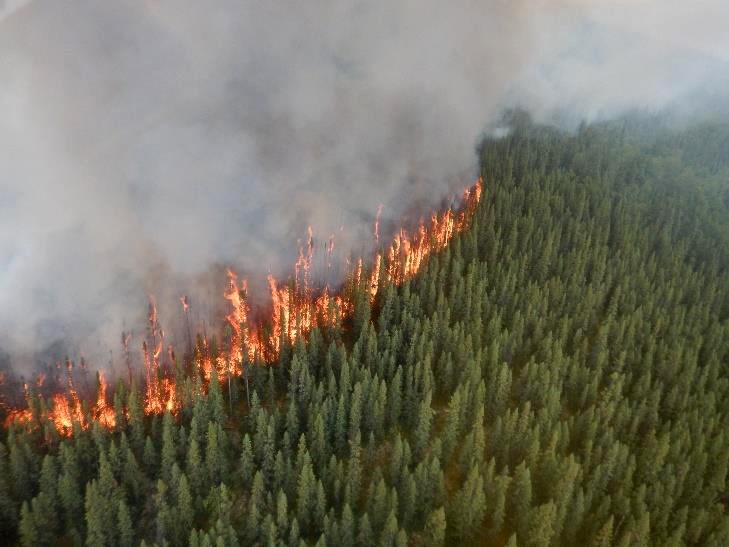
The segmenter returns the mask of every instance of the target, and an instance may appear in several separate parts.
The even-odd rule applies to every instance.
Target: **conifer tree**
[[[315,500],[317,485],[308,454],[299,475],[297,490],[297,518],[303,534],[307,534],[313,530],[313,508]]]
[[[136,385],[136,382],[132,381],[131,387],[127,401],[128,415],[128,421],[130,433],[130,440],[133,447],[137,454],[141,454],[145,440],[144,421],[144,416],[140,398]]]
[[[433,416],[433,411],[431,407],[431,393],[428,392],[420,404],[418,412],[416,426],[414,434],[414,442],[413,446],[416,457],[421,458],[423,457],[430,438]]]
[[[357,545],[363,547],[372,547],[375,543],[375,537],[369,519],[368,514],[365,512],[362,516],[358,524]]]
[[[175,465],[177,458],[177,448],[175,442],[175,435],[173,419],[169,411],[165,413],[163,420],[162,440],[161,463],[161,476],[166,482],[170,482],[172,466]]]
[[[207,477],[212,484],[216,485],[225,480],[227,466],[224,453],[220,443],[222,432],[219,423],[212,421],[208,423],[208,429],[206,437],[205,462],[207,470]]]
[[[396,516],[394,511],[391,511],[385,521],[381,532],[378,544],[384,547],[395,547],[397,544],[397,538],[399,530]]]
[[[28,502],[23,502],[21,508],[19,530],[21,544],[25,547],[33,547],[39,544],[39,533],[32,513],[31,512]]]
[[[104,514],[106,503],[99,492],[97,481],[93,480],[87,484],[86,489],[85,509],[86,535],[86,544],[90,547],[102,547],[111,543],[109,540],[109,534],[111,530],[107,527],[109,515]]]
[[[183,472],[177,486],[176,501],[176,517],[180,531],[185,533],[183,537],[187,537],[187,531],[193,528],[195,513],[193,500],[187,477]]]
[[[430,512],[426,521],[424,532],[424,538],[425,544],[429,547],[441,547],[444,545],[446,532],[446,516],[443,507],[440,507]]]
[[[244,486],[251,484],[254,473],[254,458],[251,441],[249,435],[246,433],[243,438],[240,460],[240,472],[242,481]]]
[[[343,510],[339,528],[340,528],[340,543],[342,547],[354,547],[355,543],[355,537],[356,533],[354,516],[349,505],[345,503]]]
[[[222,390],[220,385],[216,367],[212,367],[211,378],[208,386],[207,401],[210,419],[217,424],[223,424],[225,419],[224,404]]]
[[[117,531],[116,536],[120,547],[131,547],[134,543],[134,531],[129,510],[123,499],[118,500],[116,523],[117,523]]]
[[[276,522],[277,528],[283,531],[289,529],[289,521],[288,502],[287,497],[284,491],[279,489],[276,502]]]

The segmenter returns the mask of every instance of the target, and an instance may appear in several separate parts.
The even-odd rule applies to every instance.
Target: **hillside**
[[[729,247],[729,126],[709,123],[677,131],[646,117],[586,126],[573,135],[514,116],[509,137],[485,140],[481,149],[484,194],[471,222],[409,282],[382,287],[372,306],[363,287],[350,323],[309,333],[308,341],[283,346],[277,365],[251,367],[249,408],[242,378],[219,380],[214,373],[205,396],[194,395],[203,381],[182,360],[176,369],[184,407],[177,415],[144,417],[139,390],[118,383],[115,392],[116,427],[111,432],[97,424],[63,439],[43,417],[44,401],[35,400],[35,426],[10,425],[0,446],[0,536],[10,543],[84,545],[383,545],[729,545]]]

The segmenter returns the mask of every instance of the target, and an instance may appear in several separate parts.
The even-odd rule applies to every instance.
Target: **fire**
[[[380,270],[381,269],[382,255],[378,253],[376,255],[373,267],[369,284],[369,291],[371,296],[371,300],[374,302],[377,293],[379,288]]]
[[[481,197],[483,180],[479,179],[473,186],[465,191],[461,208],[457,210],[450,208],[441,213],[434,213],[411,233],[402,228],[388,245],[380,246],[380,217],[383,205],[378,206],[374,228],[374,238],[378,248],[368,272],[363,260],[347,261],[349,273],[342,289],[333,293],[328,286],[317,289],[312,286],[312,267],[314,252],[313,230],[308,227],[306,242],[300,245],[292,279],[284,284],[269,273],[268,280],[271,304],[269,316],[260,321],[261,312],[253,319],[248,301],[248,287],[245,279],[239,281],[237,273],[227,270],[228,283],[223,295],[231,308],[225,319],[230,329],[230,339],[227,349],[213,361],[205,330],[194,346],[190,326],[190,305],[186,295],[180,298],[187,329],[188,344],[194,368],[202,378],[209,381],[214,365],[219,376],[242,376],[245,372],[245,367],[254,362],[275,363],[279,357],[282,343],[292,343],[319,327],[335,326],[353,315],[356,290],[366,291],[373,303],[379,291],[386,284],[400,285],[417,274],[431,255],[445,248],[454,236],[467,228]],[[175,413],[180,407],[175,380],[161,363],[165,334],[159,323],[158,311],[154,298],[150,295],[148,314],[148,336],[143,339],[141,345],[145,376],[144,410],[146,414]],[[107,385],[104,375],[100,372],[96,401],[88,412],[84,411],[73,377],[73,362],[67,359],[67,386],[64,393],[53,394],[47,416],[61,435],[71,435],[75,426],[87,429],[92,420],[109,429],[116,427],[116,412],[107,402]],[[6,422],[30,426],[35,418],[31,409],[29,390],[26,384],[26,409],[10,409]],[[122,343],[130,384],[132,379],[130,347],[131,333],[123,332]],[[327,269],[331,268],[334,250],[334,234],[323,245],[326,256]],[[167,353],[171,367],[176,361],[173,345],[168,344]],[[45,376],[41,374],[36,380],[37,388],[43,388]],[[86,366],[82,359],[81,368],[85,378]]]
[[[56,428],[61,435],[68,436],[72,434],[74,423],[78,424],[85,429],[88,425],[86,421],[79,396],[75,390],[71,390],[68,394],[57,394],[52,397],[53,405],[49,413],[49,418],[54,424]]]
[[[173,380],[169,378],[161,378],[153,381],[154,388],[151,392],[148,390],[144,409],[146,414],[161,414],[167,411],[174,413],[178,407],[177,403],[176,386]]]
[[[383,204],[379,204],[376,215],[374,229],[374,234],[375,240],[379,245],[379,237],[380,219],[383,208]]]
[[[13,409],[8,412],[4,425],[6,428],[15,423],[22,425],[26,425],[31,423],[33,419],[33,412],[29,409]]]
[[[114,411],[107,401],[107,385],[103,373],[99,372],[99,386],[96,402],[88,414],[84,411],[82,403],[73,381],[73,362],[67,359],[66,363],[67,375],[67,389],[65,393],[56,393],[51,398],[51,403],[46,417],[54,426],[60,435],[69,437],[73,432],[75,425],[86,430],[92,421],[96,421],[105,427],[110,429],[116,426],[116,419]],[[35,417],[30,407],[30,396],[27,383],[25,387],[28,408],[12,410],[6,420],[6,426],[12,423],[27,425],[31,424]]]
[[[116,419],[114,409],[107,404],[106,397],[107,385],[103,373],[100,371],[98,375],[99,381],[99,386],[96,404],[94,410],[94,417],[104,426],[108,428],[112,428],[116,426]]]
[[[306,245],[300,245],[299,255],[295,264],[293,281],[283,285],[269,273],[268,282],[272,305],[270,320],[251,324],[246,303],[247,291],[243,284],[237,289],[237,275],[229,271],[229,288],[224,295],[233,308],[227,319],[233,332],[230,359],[236,364],[244,354],[251,360],[258,354],[267,362],[274,362],[278,357],[282,339],[292,343],[318,326],[332,326],[340,318],[347,318],[354,311],[354,301],[345,291],[332,295],[327,287],[317,292],[311,287],[311,273],[313,253],[313,233],[309,226]],[[480,199],[483,181],[479,179],[473,186],[465,191],[463,198],[464,206],[458,211],[449,208],[441,214],[433,213],[428,223],[422,222],[412,235],[402,228],[387,248],[385,254],[379,252],[374,255],[372,268],[366,281],[366,287],[373,303],[383,281],[398,285],[413,277],[425,263],[429,255],[444,249],[454,236],[466,229]],[[354,286],[360,286],[365,276],[363,260],[359,258],[350,277]],[[377,212],[374,232],[376,241],[379,241],[381,205]],[[325,247],[329,266],[334,246],[333,236]],[[270,334],[266,335],[263,325],[268,325]],[[237,366],[232,368],[238,375],[241,369]],[[240,345],[247,342],[247,352]]]
[[[169,378],[165,377],[160,365],[160,357],[164,343],[164,331],[158,328],[157,332],[159,336],[153,351],[151,353],[146,341],[142,342],[142,350],[145,369],[146,382],[145,401],[145,413],[150,414],[155,414],[164,412],[172,403],[172,409],[174,408],[175,394],[175,385]],[[173,358],[173,353],[170,349],[169,353]]]
[[[230,303],[232,310],[226,318],[231,328],[230,355],[231,363],[235,366],[242,361],[243,354],[243,350],[245,343],[245,331],[248,321],[248,307],[246,301],[248,289],[246,280],[242,280],[239,286],[237,279],[237,275],[229,269],[227,272],[228,278],[228,288],[223,295]],[[209,378],[209,373],[205,378]]]
[[[30,408],[30,397],[28,385],[26,382],[23,386],[26,403],[26,408],[20,409],[11,409],[8,413],[4,424],[6,428],[13,423],[24,424],[30,424],[34,418],[32,410]],[[3,384],[6,378],[4,372],[1,379]]]

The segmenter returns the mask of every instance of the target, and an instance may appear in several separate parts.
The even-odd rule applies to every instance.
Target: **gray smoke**
[[[189,293],[198,316],[212,318],[222,300],[222,266],[232,265],[252,277],[287,272],[308,224],[323,240],[333,233],[343,254],[363,252],[372,244],[369,234],[378,204],[386,204],[382,215],[394,225],[403,215],[423,212],[469,182],[476,170],[475,146],[482,132],[492,127],[503,108],[523,105],[539,119],[562,119],[570,123],[607,117],[635,108],[659,109],[686,100],[727,72],[729,57],[729,5],[723,0],[684,2],[611,0],[585,1],[462,0],[290,1],[96,0],[0,0],[0,344],[21,363],[34,358],[34,351],[64,339],[65,351],[98,356],[117,346],[122,328],[142,329],[148,293],[157,295],[163,324],[179,321],[178,294]]]

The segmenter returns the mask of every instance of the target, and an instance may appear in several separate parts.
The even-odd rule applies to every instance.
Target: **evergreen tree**
[[[345,503],[342,513],[340,525],[340,545],[343,547],[353,547],[355,544],[355,535],[356,533],[354,515],[349,505]]]
[[[117,531],[118,545],[121,547],[131,547],[134,543],[134,528],[132,524],[131,517],[127,506],[123,499],[120,499],[118,503],[117,514]]]
[[[171,473],[172,467],[176,464],[177,456],[177,448],[175,442],[175,435],[173,419],[171,413],[166,412],[163,419],[162,443],[161,460],[161,476],[166,482],[170,482],[171,478]]]
[[[19,529],[20,540],[22,545],[25,547],[33,547],[40,544],[39,533],[32,513],[31,512],[28,502],[23,502],[21,509]]]
[[[217,424],[223,424],[225,420],[224,401],[216,367],[212,367],[210,382],[208,386],[207,401],[209,411],[209,415],[212,421]]]
[[[187,477],[183,472],[180,478],[177,488],[176,501],[176,512],[177,522],[180,529],[185,535],[182,537],[187,537],[187,531],[193,528],[195,515],[194,504]]]
[[[414,442],[413,446],[416,457],[422,458],[429,441],[431,432],[433,413],[431,406],[431,394],[427,393],[424,399],[420,404],[417,417],[417,423],[414,435]]]
[[[365,512],[359,521],[357,539],[356,544],[361,547],[371,547],[375,544],[374,533],[370,524],[368,514]]]
[[[440,547],[444,545],[446,532],[446,517],[444,509],[441,507],[429,513],[425,526],[424,535],[425,544],[429,547]]]
[[[299,474],[297,490],[297,518],[303,534],[307,534],[313,530],[313,509],[317,486],[316,481],[307,452],[305,462]]]
[[[206,438],[205,461],[207,469],[207,477],[212,484],[216,485],[224,481],[227,477],[227,464],[223,448],[221,444],[223,434],[219,424],[212,421],[208,425],[208,429]]]
[[[108,525],[109,515],[104,513],[107,508],[107,502],[99,491],[98,484],[96,480],[87,483],[86,489],[85,506],[86,538],[86,544],[90,547],[100,547],[111,544],[110,531]]]
[[[410,240],[411,249],[423,249],[417,273],[398,279],[406,257],[384,248],[377,294],[372,295],[367,264],[344,284],[343,304],[336,301],[316,312],[316,329],[303,328],[304,317],[294,312],[298,336],[280,335],[280,352],[271,347],[244,364],[245,377],[225,377],[226,392],[215,368],[227,362],[230,336],[200,336],[194,351],[154,379],[175,380],[175,411],[145,415],[143,389],[118,383],[114,395],[115,427],[100,424],[97,407],[84,400],[72,426],[58,428],[48,413],[58,404],[28,390],[29,421],[7,420],[0,445],[0,537],[10,545],[233,545],[240,544],[333,545],[713,545],[729,544],[729,519],[726,506],[729,402],[729,299],[728,128],[712,124],[676,130],[639,117],[584,126],[572,134],[537,125],[518,112],[504,118],[513,130],[499,139],[486,138],[480,152],[486,187],[478,207],[468,200],[439,226],[453,226],[447,246],[423,225],[432,247]],[[251,384],[251,401],[236,399],[235,390]],[[59,379],[49,376],[42,393],[53,390]]]

